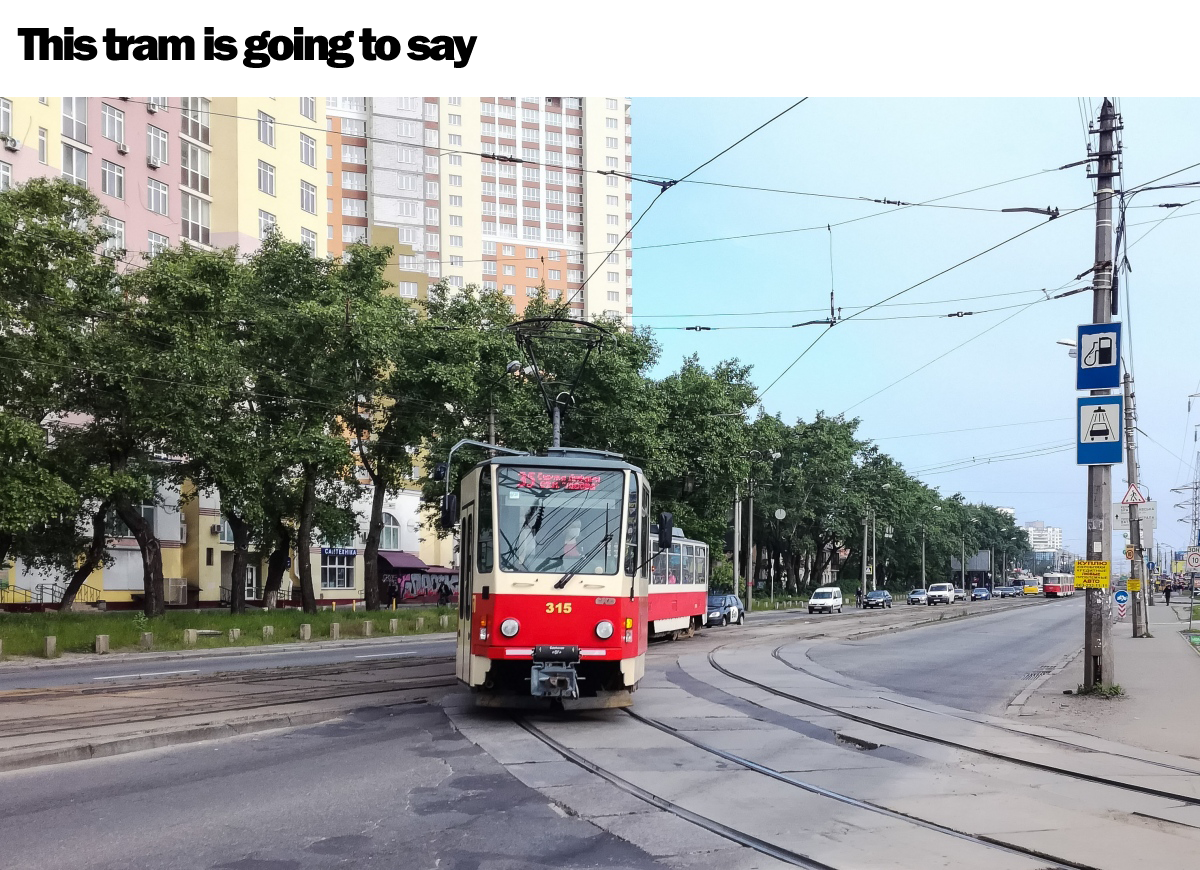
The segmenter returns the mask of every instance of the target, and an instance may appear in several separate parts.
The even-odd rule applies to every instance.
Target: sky
[[[822,331],[827,333],[761,397],[765,412],[809,420],[819,411],[861,418],[861,431],[929,485],[975,502],[1015,508],[1018,523],[1039,520],[1063,528],[1066,548],[1084,551],[1086,468],[1074,464],[1075,362],[1058,340],[1074,340],[1077,325],[1091,321],[1092,292],[1046,301],[1045,294],[1088,285],[1077,277],[1094,262],[1093,184],[1084,167],[1056,168],[1086,158],[1086,122],[1097,117],[1101,99],[920,99],[810,98],[661,196],[634,231],[634,320],[653,327],[663,350],[658,376],[694,352],[707,367],[729,357],[750,364],[759,390],[773,382]],[[1189,415],[1187,395],[1200,392],[1200,365],[1194,352],[1200,319],[1189,255],[1200,231],[1200,188],[1142,192],[1128,209],[1130,275],[1118,318],[1124,323],[1124,365],[1135,377],[1142,482],[1160,506],[1156,543],[1186,544],[1185,512],[1171,507],[1186,497],[1169,490],[1192,481],[1200,398]],[[633,97],[634,172],[678,179],[799,99]],[[1192,99],[1120,99],[1123,185],[1128,188],[1200,163],[1200,101]],[[961,208],[900,208],[868,202],[716,186],[734,185],[846,197],[920,202],[994,184],[938,203]],[[828,316],[831,286],[842,317],[913,286],[887,304],[835,327],[778,328]],[[635,219],[659,193],[652,184],[635,183]],[[1060,209],[1060,218],[996,210],[1023,207]],[[1200,181],[1200,164],[1161,182]],[[1125,491],[1126,467],[1113,467],[1115,500]],[[677,243],[757,233],[772,235],[692,244]],[[1157,206],[1193,201],[1179,210]]]

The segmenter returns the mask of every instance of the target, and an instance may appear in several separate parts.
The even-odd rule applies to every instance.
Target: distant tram
[[[674,528],[672,541],[669,551],[655,547],[649,591],[649,608],[648,633],[650,637],[670,637],[674,639],[693,635],[695,630],[705,625],[707,617],[707,595],[709,579],[709,549],[707,544],[686,538],[680,528]],[[656,526],[651,529],[652,538],[659,534]]]
[[[1075,590],[1074,575],[1050,572],[1045,574],[1043,580],[1043,595],[1048,598],[1065,597],[1073,595]]]

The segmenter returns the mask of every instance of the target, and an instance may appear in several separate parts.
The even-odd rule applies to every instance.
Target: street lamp
[[[748,477],[748,504],[747,565],[747,611],[752,612],[754,575],[756,566],[753,525],[754,489],[756,482],[753,477]],[[735,585],[736,590],[737,552],[739,543],[740,531],[737,512],[735,509],[735,532],[734,551]],[[747,454],[748,458],[761,460],[763,453],[757,450],[752,450]],[[772,460],[778,460],[782,454],[771,449],[767,454]],[[735,486],[735,496],[736,504],[740,509],[740,492]]]
[[[927,584],[926,579],[926,525],[922,522],[921,531],[922,536],[921,545],[921,584],[922,588],[926,588]],[[941,506],[933,506],[933,510],[937,512],[941,511]]]

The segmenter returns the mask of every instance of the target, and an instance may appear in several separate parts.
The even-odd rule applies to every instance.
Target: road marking
[[[363,655],[356,655],[355,659],[387,658],[393,658],[406,657],[416,655],[416,653],[410,652],[406,652],[404,653],[387,653]]]
[[[95,681],[146,677],[192,673],[198,673],[200,669],[191,669],[187,670],[182,670],[135,674],[129,674],[113,676],[96,677],[92,678]]]

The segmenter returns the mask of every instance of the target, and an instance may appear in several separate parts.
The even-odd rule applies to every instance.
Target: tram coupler
[[[576,667],[580,660],[580,648],[576,646],[556,646],[545,645],[534,647],[532,656],[531,689],[532,696],[554,698],[568,698],[573,699],[579,697],[578,679]]]

